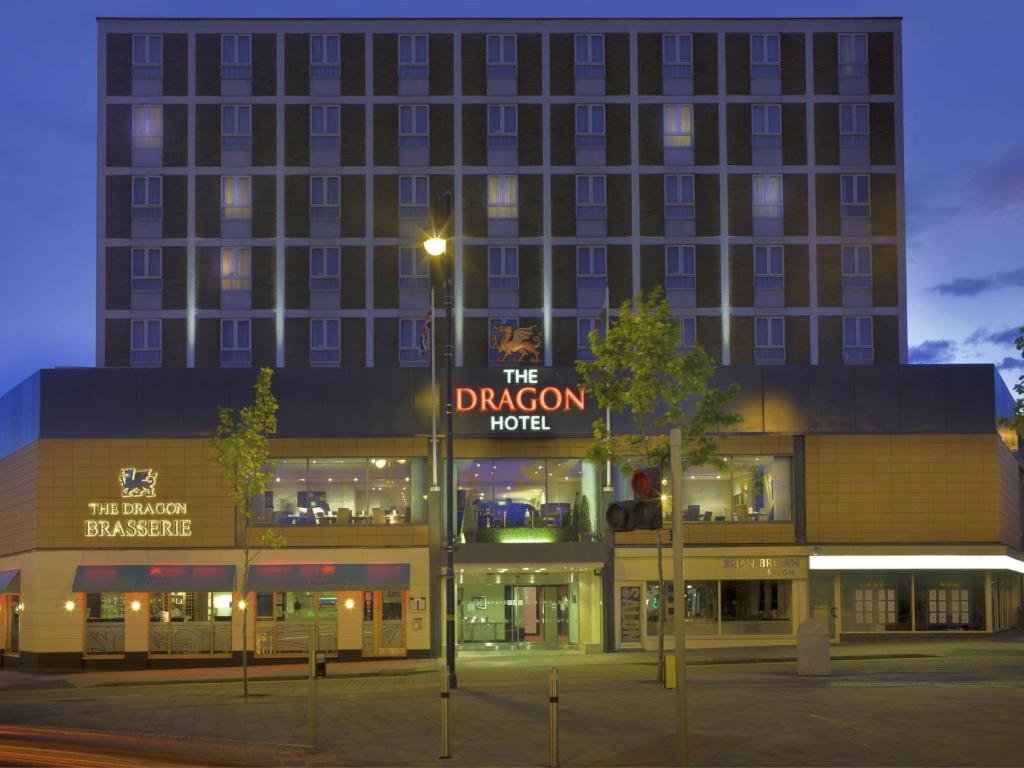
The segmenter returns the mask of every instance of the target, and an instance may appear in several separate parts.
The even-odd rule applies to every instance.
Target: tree
[[[1024,374],[1021,374],[1013,388],[1015,393],[1019,396],[1016,400],[1013,416],[1004,420],[1005,425],[1009,427],[1015,431],[1019,440],[1024,440]],[[1022,358],[1024,358],[1024,326],[1019,329],[1020,336],[1018,336],[1015,342],[1016,347]]]
[[[268,438],[276,432],[278,404],[271,390],[272,369],[261,368],[257,377],[254,400],[236,413],[232,408],[224,407],[218,408],[218,424],[209,444],[214,461],[223,469],[231,491],[236,529],[241,529],[241,539],[244,556],[241,583],[243,626],[243,695],[248,697],[248,676],[247,603],[249,566],[265,547],[280,547],[284,542],[283,537],[272,529],[264,529],[261,548],[251,548],[249,535],[255,498],[266,491],[272,476],[268,468]]]
[[[604,418],[593,422],[594,439],[587,457],[598,462],[612,461],[628,474],[636,467],[650,466],[665,471],[670,456],[669,429],[679,427],[683,436],[683,467],[720,463],[714,434],[739,423],[741,417],[725,408],[739,389],[734,386],[723,391],[716,388],[711,381],[716,372],[715,363],[699,345],[686,352],[680,352],[680,327],[659,289],[622,303],[618,318],[610,324],[604,336],[593,330],[588,337],[594,360],[576,362],[586,388],[600,406],[631,418],[635,432],[613,436]],[[661,570],[661,530],[657,531],[659,579],[659,681],[664,678],[664,582]],[[686,610],[676,612],[682,621]]]

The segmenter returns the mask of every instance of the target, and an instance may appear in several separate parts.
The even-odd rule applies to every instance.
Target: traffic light
[[[661,473],[657,468],[642,468],[633,472],[630,483],[633,493],[633,500],[613,502],[606,511],[606,520],[612,531],[625,532],[640,529],[656,530],[662,528]]]

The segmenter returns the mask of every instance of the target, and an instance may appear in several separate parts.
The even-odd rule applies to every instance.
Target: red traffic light
[[[632,475],[631,482],[634,498],[639,499],[647,499],[660,498],[661,494],[661,473],[657,468],[649,467],[636,469]]]

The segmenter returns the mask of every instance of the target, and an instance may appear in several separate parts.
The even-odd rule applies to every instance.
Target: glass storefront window
[[[150,636],[149,651],[151,655],[231,653],[232,596],[230,592],[166,592],[150,594]]]
[[[911,572],[853,573],[848,572],[841,575],[842,632],[866,632],[911,631]]]
[[[718,631],[717,600],[717,582],[713,581],[686,582],[686,635],[715,635]],[[658,598],[659,586],[657,581],[648,581],[646,585],[647,594],[646,601],[646,633],[649,638],[658,636],[658,617],[661,603]],[[674,633],[674,586],[671,580],[665,580],[667,610],[664,623],[666,637]]]
[[[721,581],[721,594],[722,634],[741,635],[774,634],[792,634],[791,608],[791,582],[774,580],[750,580],[746,581]]]
[[[918,631],[967,630],[985,630],[985,604],[984,573],[970,572],[920,572],[914,574],[916,625]]]
[[[689,522],[747,522],[792,521],[792,458],[788,456],[732,456],[723,457],[722,466],[690,467],[683,474],[683,520]],[[670,477],[666,477],[665,492],[670,503],[672,485]]]
[[[261,655],[284,654],[307,654],[311,637],[316,637],[318,650],[337,651],[337,596],[336,592],[290,591],[286,592],[257,593],[256,640],[256,654]]]
[[[124,631],[125,603],[124,592],[110,592],[108,593],[86,593],[85,607],[86,609],[85,654],[124,654]]]

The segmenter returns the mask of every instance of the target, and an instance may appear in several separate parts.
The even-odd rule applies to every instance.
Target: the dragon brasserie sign
[[[558,386],[551,384],[545,385],[540,381],[539,368],[508,368],[501,371],[504,381],[501,386],[455,387],[455,412],[464,414],[475,413],[489,415],[490,431],[495,432],[544,432],[553,429],[548,419],[560,413],[581,412],[586,408],[586,392],[582,386]]]

